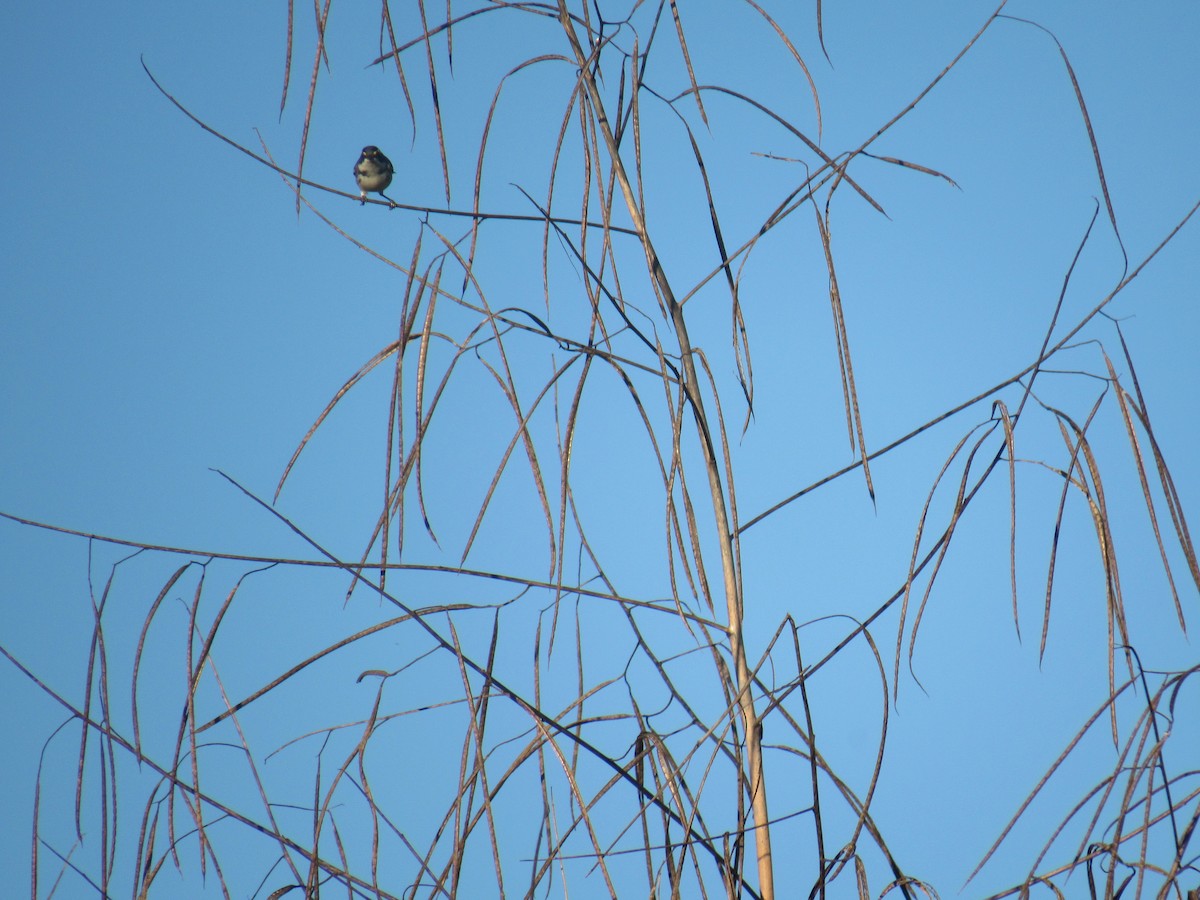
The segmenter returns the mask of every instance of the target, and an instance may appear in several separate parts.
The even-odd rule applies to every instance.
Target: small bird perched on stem
[[[363,206],[368,192],[378,193],[391,204],[396,205],[384,192],[393,179],[394,167],[390,160],[374,144],[364,147],[354,167],[354,174],[356,182],[361,192],[360,201]]]

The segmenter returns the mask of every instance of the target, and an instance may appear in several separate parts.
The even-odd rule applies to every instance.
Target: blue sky
[[[255,150],[258,131],[285,168],[294,165],[311,62],[311,14],[301,11],[289,106],[278,114],[284,55],[283,8],[134,5],[53,15],[18,4],[3,60],[3,264],[0,268],[0,512],[85,532],[200,551],[311,558],[313,550],[212,470],[221,470],[268,501],[293,450],[339,385],[396,336],[406,278],[303,211],[278,176],[196,128],[153,88],[140,61],[200,119]],[[998,21],[967,58],[871,151],[942,171],[958,184],[864,159],[852,172],[888,213],[884,218],[843,187],[835,197],[833,240],[869,448],[878,448],[1019,371],[1036,357],[1068,267],[1096,207],[1100,184],[1073,90],[1053,41],[1034,27]],[[1069,507],[1046,657],[1037,656],[1047,547],[1060,480],[1032,462],[1021,467],[1021,640],[1011,624],[1004,477],[973,505],[918,636],[913,679],[903,664],[877,812],[904,867],[953,896],[1009,816],[1104,693],[1104,615],[1090,517],[1077,499]],[[850,461],[822,257],[807,208],[763,239],[751,257],[740,288],[758,378],[753,422],[744,436],[720,278],[688,301],[694,335],[721,384],[743,522]],[[1197,167],[1200,12],[1190,4],[1112,4],[1015,4],[1007,13],[1035,18],[1062,41],[1084,93],[1130,265],[1138,265],[1200,198]],[[784,620],[867,615],[902,583],[922,502],[955,443],[990,412],[985,402],[874,463],[876,506],[854,474],[785,507],[742,536],[752,656]],[[855,148],[916,96],[982,24],[993,7],[974,3],[825,4],[826,63],[816,42],[812,7],[774,10],[812,71],[823,103],[822,147],[831,154]],[[351,192],[350,168],[363,144],[378,143],[399,169],[390,197],[414,206],[446,207],[421,58],[411,57],[416,133],[392,71],[367,67],[378,51],[378,10],[336,8],[309,141],[306,177]],[[609,369],[590,377],[573,464],[575,493],[609,577],[627,593],[649,599],[666,596],[661,492],[630,397]],[[92,623],[88,589],[98,594],[124,549],[85,541],[0,521],[0,643],[55,689],[79,701]],[[1200,240],[1195,221],[1113,303],[1185,510],[1200,493],[1194,466]],[[303,455],[277,506],[337,555],[357,560],[379,512],[389,379],[385,370],[349,394]],[[405,561],[456,566],[512,424],[489,374],[468,360],[453,379],[426,454],[425,489],[437,546],[410,512]],[[343,606],[345,576],[289,570],[252,575],[220,653],[234,695],[327,642],[395,614],[372,599]],[[812,157],[795,138],[727,97],[706,96],[711,132],[682,104],[705,152],[729,244],[741,245],[802,176]],[[454,73],[439,56],[454,209],[468,208],[483,119],[499,78],[519,60],[563,45],[553,25],[487,15],[455,31]],[[1126,599],[1148,669],[1190,666],[1195,649],[1180,638],[1111,397],[1094,430],[1116,520]],[[505,85],[490,136],[481,205],[492,212],[535,213],[516,186],[545,199],[548,156],[567,98],[568,66],[551,61],[515,75]],[[809,89],[761,19],[682,7],[699,80],[750,92],[817,137]],[[642,137],[649,221],[668,272],[688,286],[713,268],[707,212],[678,120],[647,97]],[[65,714],[11,665],[0,661],[0,717],[16,724],[0,755],[0,864],[24,874],[38,752]],[[567,331],[587,321],[577,268],[552,239],[550,311],[542,292],[540,226],[488,224],[479,257],[493,307],[525,307]],[[883,698],[862,642],[809,687],[833,760],[864,791]],[[464,566],[545,578],[547,531],[520,460],[503,480]],[[128,670],[147,605],[185,557],[147,555],[121,565],[105,616],[121,723],[128,718]],[[1012,883],[1063,811],[1111,764],[1112,746],[1099,740],[965,897]],[[277,712],[312,701],[330,723],[363,716],[364,687],[347,713],[343,690],[366,668],[397,668],[424,650],[381,639],[275,700]],[[1102,386],[1102,345],[1127,377],[1114,327],[1095,323],[1038,384],[1039,397],[1083,419]],[[407,266],[421,216],[312,191],[309,199],[352,237]],[[1122,256],[1103,208],[1067,294],[1057,336],[1097,304],[1121,278]],[[170,745],[178,719],[179,629],[198,571],[170,600],[150,660],[167,674],[141,677]],[[70,849],[76,739],[51,742],[43,802],[57,847]],[[412,574],[389,584],[413,604],[507,601],[515,588]],[[568,355],[514,337],[515,375],[531,396]],[[280,792],[299,805],[310,799],[314,748],[281,751]],[[1027,422],[1019,456],[1062,463],[1062,441],[1047,416]],[[621,619],[592,607],[586,638],[614,649],[599,671],[630,653]],[[415,672],[389,700],[398,710],[436,701],[442,669]],[[805,659],[817,658],[849,628],[843,617],[805,628]],[[506,635],[548,626],[541,600],[506,610]],[[401,740],[414,768],[460,749],[432,738]],[[648,77],[665,96],[686,88],[666,46]],[[213,562],[204,589],[222,598],[250,565]],[[248,718],[265,754],[300,733]],[[889,613],[877,634],[890,682],[897,618]],[[471,319],[445,302],[437,325],[460,337]],[[502,657],[523,684],[528,645],[518,638]],[[1179,567],[1182,602],[1194,632],[1197,592]],[[127,778],[132,833],[146,774]],[[457,240],[465,220],[430,214],[430,225]],[[780,757],[774,769],[782,786],[807,771]],[[463,638],[485,651],[490,611]],[[236,874],[248,897],[269,863]],[[396,789],[436,796],[437,775]],[[644,283],[625,285],[644,311],[655,309]],[[567,174],[558,214],[577,215]],[[537,419],[553,464],[553,421]],[[565,577],[594,574],[573,554]],[[564,172],[576,172],[578,143],[568,143]],[[780,785],[780,814],[799,795]],[[807,830],[777,837],[806,848]]]

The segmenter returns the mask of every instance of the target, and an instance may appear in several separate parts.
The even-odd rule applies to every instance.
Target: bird
[[[360,191],[360,204],[365,205],[367,192],[376,192],[393,204],[392,200],[383,193],[393,180],[394,168],[390,160],[373,144],[364,147],[354,167],[354,176]]]

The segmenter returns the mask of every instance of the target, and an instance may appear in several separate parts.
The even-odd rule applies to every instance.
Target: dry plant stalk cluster
[[[1016,812],[1015,823],[1092,730],[1109,726],[1118,752],[1112,771],[1046,834],[1045,850],[997,896],[1025,896],[1034,888],[1062,897],[1067,876],[1083,871],[1093,896],[1182,896],[1199,882],[1192,839],[1200,812],[1200,782],[1165,765],[1166,722],[1181,714],[1194,670],[1149,677],[1132,652],[1109,513],[1089,430],[1103,403],[1119,408],[1166,576],[1193,600],[1200,573],[1184,516],[1122,336],[1117,360],[1102,351],[1106,389],[1082,417],[1039,401],[1037,379],[1175,235],[1186,218],[1077,323],[1059,322],[1069,272],[1039,355],[1013,376],[878,449],[867,445],[831,238],[835,195],[850,192],[883,212],[854,170],[878,139],[913,110],[1003,17],[1003,2],[941,73],[860,146],[831,156],[814,136],[750,95],[707,82],[693,62],[687,6],[664,0],[603,20],[599,3],[485,4],[435,20],[433,8],[419,3],[420,34],[403,37],[384,4],[378,65],[393,73],[413,122],[436,143],[447,208],[422,207],[420,235],[406,260],[362,244],[403,281],[399,332],[341,386],[292,454],[271,503],[245,492],[311,545],[310,559],[265,559],[86,535],[92,541],[136,547],[97,594],[90,675],[57,740],[78,739],[76,832],[104,845],[94,865],[34,835],[34,876],[59,859],[62,882],[87,879],[106,895],[133,871],[137,897],[169,892],[173,867],[210,880],[226,896],[334,896],[387,898],[512,896],[713,897],[937,896],[893,851],[871,811],[885,756],[889,705],[964,513],[987,483],[1008,478],[1014,617],[1017,609],[1016,486],[1023,421],[1046,415],[1061,432],[1062,455],[1044,463],[1062,482],[1051,559],[1068,499],[1083,498],[1091,512],[1107,590],[1109,695]],[[747,531],[830,481],[853,477],[874,498],[871,462],[983,403],[992,413],[969,427],[943,466],[915,532],[907,577],[821,658],[802,657],[803,625],[789,616],[772,625],[744,589],[741,542]],[[785,221],[810,220],[825,262],[848,438],[858,460],[745,520],[739,513],[737,440],[727,424],[732,407],[751,429],[756,380],[740,291],[750,254]],[[659,599],[615,574],[579,493],[573,467],[586,417],[585,388],[597,372],[618,382],[643,431],[624,447],[651,459],[669,595]],[[275,508],[286,485],[303,471],[303,452],[352,390],[390,371],[384,498],[359,558],[344,560]],[[225,634],[245,592],[282,569],[338,575],[355,607],[387,613],[291,660],[253,690],[220,674],[234,651]],[[508,415],[508,436],[460,544],[456,564],[419,562],[418,537],[441,548],[429,445],[465,369],[483,373]],[[722,219],[697,125],[720,131],[705,102],[730,99],[783,128],[809,152],[812,165],[755,230],[735,234]],[[449,209],[455,165],[443,101],[455,40],[503,15],[550,39],[543,53],[516,61],[495,91],[478,149],[471,208]],[[504,110],[501,87],[530,68],[565,85],[545,195],[517,214],[483,207],[489,132]],[[842,775],[819,747],[808,691],[814,677],[851,646],[870,649],[884,697],[872,772],[864,782]],[[683,137],[678,163],[691,166],[710,216],[712,262],[702,279],[678,280],[656,246],[672,224],[665,210],[648,208],[642,139],[651,119],[666,117]],[[122,572],[147,558],[182,557],[147,608],[126,687],[115,683],[104,614]],[[541,522],[546,570],[468,566],[494,519],[505,519],[504,479],[520,469]],[[304,161],[327,49],[330,2],[318,4],[310,83],[294,172],[265,149],[238,148],[280,174],[302,207],[353,239],[314,203],[319,190],[336,196],[337,211],[358,210],[356,192],[306,179]],[[147,649],[179,596],[187,609],[182,717],[145,713]],[[516,302],[480,261],[503,229],[540,230],[545,308]],[[373,697],[349,722],[312,713],[287,690],[340,659],[350,659]],[[763,25],[811,89],[811,122],[823,115],[816,84],[800,52],[768,10],[748,0],[737,11]],[[688,336],[699,320],[709,334],[720,294],[730,345],[706,351]],[[132,834],[127,819],[131,761],[153,776]],[[599,666],[611,639],[591,617],[599,605],[624,638],[625,666]],[[255,737],[261,715],[288,723],[292,739],[265,752]],[[416,605],[405,580],[421,577],[459,599]],[[215,602],[210,569],[228,562],[244,571]],[[890,611],[898,622],[890,664],[872,626]],[[442,799],[407,801],[414,766]],[[1092,138],[1105,216],[1119,236],[1096,141]],[[947,177],[913,161],[873,156],[919,177]],[[1134,695],[1143,711],[1130,728],[1118,721],[1117,706]],[[296,21],[290,21],[283,105],[288,99]],[[1049,627],[1054,566],[1046,579],[1042,647]],[[289,789],[278,786],[272,766],[300,769]],[[530,355],[552,373],[529,387]],[[249,782],[249,791],[228,792],[230,766]],[[720,378],[712,357],[728,358],[737,378]],[[1084,96],[1060,47],[1089,134]],[[375,641],[398,634],[404,661]],[[1078,843],[1074,856],[1049,851],[1060,837]],[[933,501],[944,483],[954,496],[946,512]],[[573,657],[574,682],[549,672]],[[456,79],[468,78],[471,61],[455,57]],[[457,741],[457,759],[429,759]],[[565,259],[576,281],[555,277]],[[1181,629],[1187,600],[1173,598]],[[206,130],[236,144],[171,100]],[[563,216],[564,194],[580,204]],[[777,836],[786,827],[786,866]]]

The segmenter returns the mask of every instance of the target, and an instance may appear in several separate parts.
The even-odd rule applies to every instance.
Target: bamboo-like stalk
[[[648,267],[669,311],[679,344],[685,395],[694,415],[704,458],[720,550],[728,620],[727,629],[737,682],[737,702],[745,734],[746,754],[760,894],[765,900],[774,900],[773,869],[767,800],[762,762],[761,729],[752,694],[752,682],[743,642],[743,607],[734,559],[733,539],[718,459],[705,412],[685,317],[655,250],[625,168],[591,69],[574,29],[564,0],[559,0],[559,18],[579,68],[580,78],[611,160],[613,174],[619,185],[636,232],[646,255]]]

